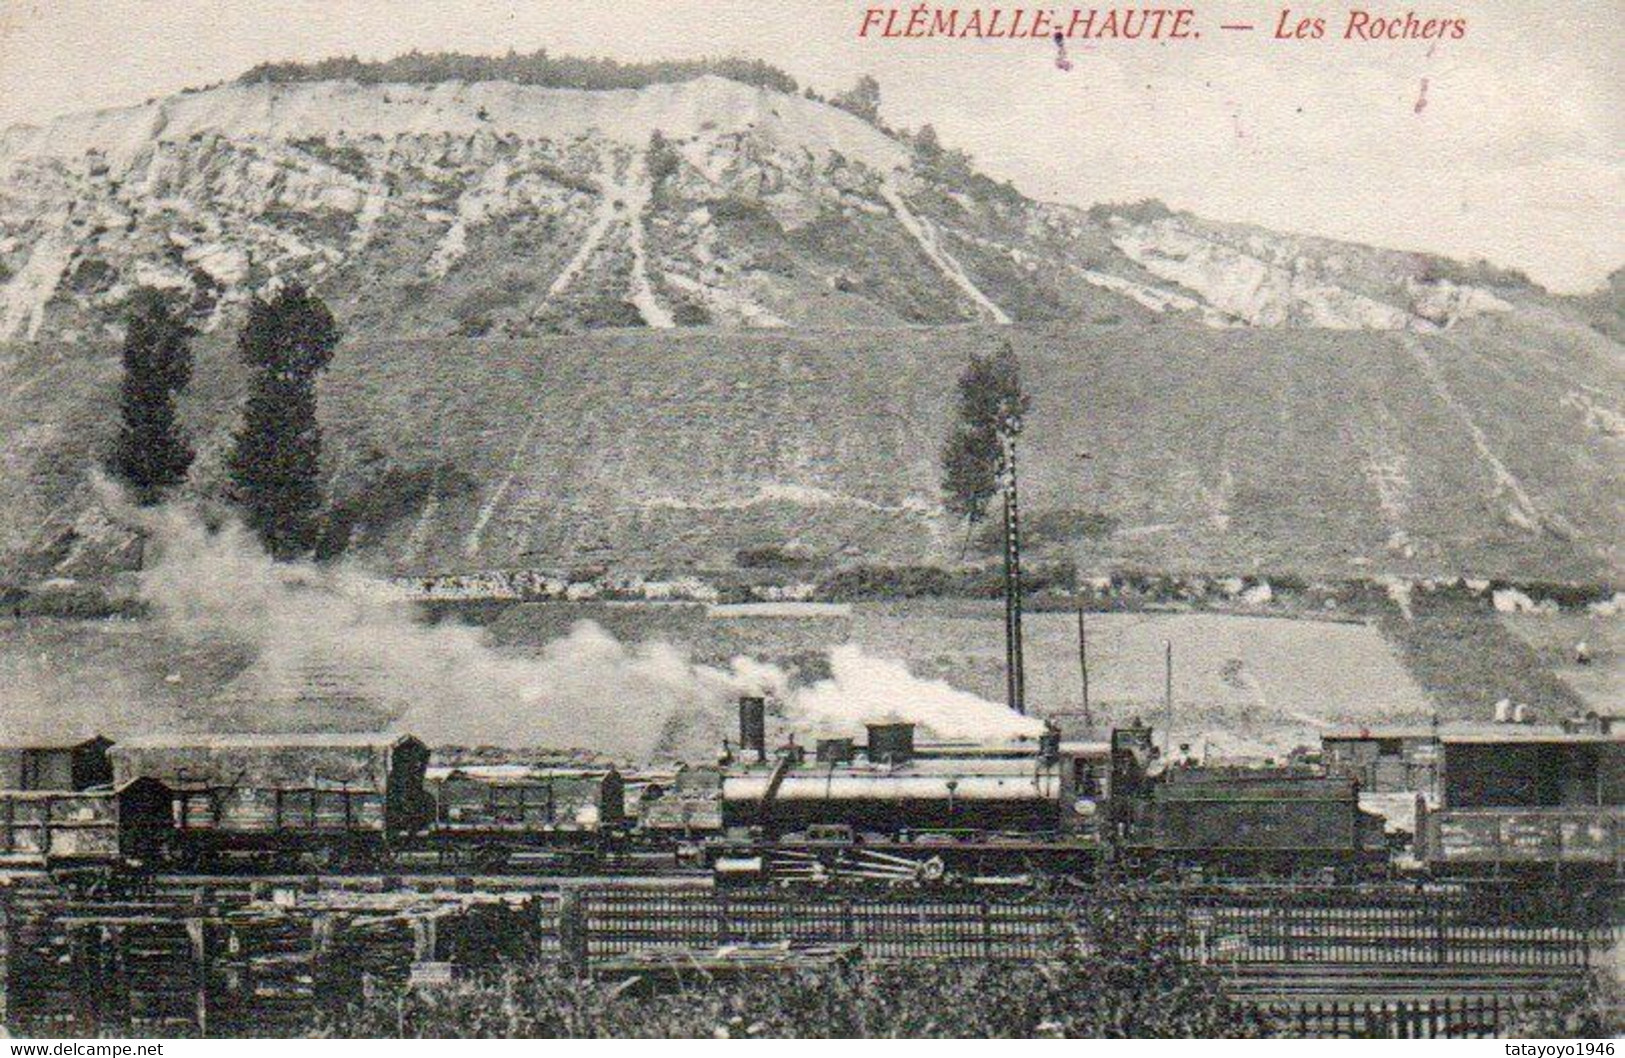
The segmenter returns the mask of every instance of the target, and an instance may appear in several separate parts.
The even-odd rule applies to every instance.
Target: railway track
[[[1450,966],[1388,966],[1364,964],[1242,963],[1221,967],[1233,996],[1257,1004],[1295,1004],[1335,1001],[1377,1003],[1399,1003],[1433,1000],[1530,996],[1579,981],[1586,972],[1584,967],[1519,967],[1484,965]]]
[[[152,877],[149,890],[162,894],[178,894],[205,890],[283,890],[372,892],[411,891],[457,892],[462,891],[537,893],[596,886],[662,889],[712,889],[712,875],[706,870],[674,870],[658,873],[624,874],[607,873],[593,874],[527,873],[479,874],[440,872],[393,872],[382,874],[165,874]]]

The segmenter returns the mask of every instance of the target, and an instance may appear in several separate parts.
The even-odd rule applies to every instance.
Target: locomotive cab
[[[1113,794],[1113,759],[1112,744],[1104,742],[1060,742],[1057,748],[1056,760],[1061,782],[1058,810],[1058,828],[1063,834],[1101,837]]]

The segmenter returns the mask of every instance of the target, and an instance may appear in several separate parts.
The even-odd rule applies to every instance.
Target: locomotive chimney
[[[910,723],[895,722],[891,723],[871,723],[866,725],[868,734],[867,755],[871,762],[903,763],[912,759],[914,755],[914,725]]]
[[[740,749],[742,757],[753,752],[758,763],[766,760],[765,709],[765,698],[758,696],[740,696],[739,701]]]

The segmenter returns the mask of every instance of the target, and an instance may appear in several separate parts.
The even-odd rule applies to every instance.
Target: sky
[[[1625,0],[1413,2],[1363,8],[1372,13],[1467,19],[1461,41],[1348,41],[1340,38],[1353,4],[1286,5],[1293,15],[1326,19],[1328,40],[1273,40],[1282,5],[1227,0],[1194,8],[1200,40],[1070,42],[1071,71],[1060,70],[1049,40],[862,39],[858,29],[877,0],[471,0],[0,0],[0,128],[81,110],[124,105],[233,77],[260,61],[352,54],[380,59],[409,50],[530,51],[636,59],[737,55],[764,59],[828,94],[872,73],[882,87],[882,116],[895,127],[934,126],[945,143],[971,151],[981,169],[1035,197],[1080,205],[1154,198],[1211,218],[1472,259],[1519,269],[1556,292],[1594,289],[1625,262],[1624,83],[1618,40]],[[941,3],[934,7],[989,10],[1012,2]],[[1253,23],[1254,32],[1220,31],[1220,23]],[[1074,8],[1050,5],[1064,19]]]

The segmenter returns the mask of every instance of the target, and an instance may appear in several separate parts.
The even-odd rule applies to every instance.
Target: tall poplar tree
[[[191,380],[192,358],[189,341],[193,334],[183,305],[177,296],[145,286],[136,290],[130,299],[122,355],[123,370],[119,400],[120,423],[108,469],[127,485],[140,505],[158,504],[166,490],[185,481],[195,453],[182,432],[175,399]]]
[[[947,511],[966,520],[968,529],[986,517],[990,501],[998,494],[1003,459],[1002,432],[1019,433],[1032,399],[1022,391],[1018,361],[1007,341],[993,355],[973,355],[958,382],[958,418],[942,452],[942,488]]]
[[[247,522],[274,557],[285,560],[310,553],[317,541],[322,500],[319,478],[321,439],[317,415],[316,378],[330,363],[339,335],[334,318],[325,304],[298,284],[288,284],[268,301],[254,298],[238,340],[238,355],[252,370],[248,395],[228,464],[234,500],[243,508]]]

